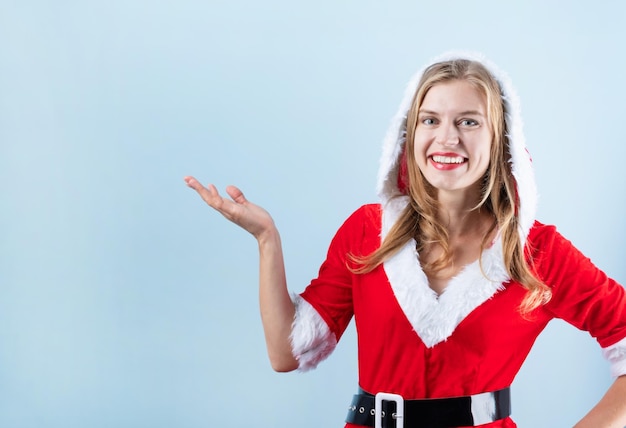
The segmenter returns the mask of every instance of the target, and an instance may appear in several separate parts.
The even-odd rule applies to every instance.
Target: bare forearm
[[[278,371],[292,371],[299,365],[291,353],[290,335],[295,309],[287,290],[282,249],[279,234],[269,213],[261,207],[250,202],[246,199],[241,190],[234,186],[229,186],[225,189],[232,200],[223,198],[212,183],[205,188],[192,175],[184,178],[188,186],[197,191],[206,203],[225,217],[251,234],[257,239],[259,245],[260,261],[260,309],[265,335],[269,358],[273,368]]]
[[[616,379],[602,399],[574,428],[623,428],[626,424],[626,376],[621,376]]]
[[[260,259],[259,286],[259,293],[260,309],[269,358],[273,369],[277,371],[290,371],[295,369],[299,366],[291,351],[290,336],[295,310],[287,289],[283,256],[281,242],[278,231],[274,228],[258,238]]]

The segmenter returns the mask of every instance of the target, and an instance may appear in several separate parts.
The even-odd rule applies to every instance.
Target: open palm
[[[210,184],[206,187],[201,184],[198,180],[191,176],[188,176],[183,178],[189,187],[195,190],[208,205],[220,213],[226,218],[244,229],[250,233],[258,239],[266,232],[274,228],[274,223],[272,218],[268,212],[263,208],[248,201],[243,194],[241,190],[234,186],[226,186],[226,192],[231,199],[225,198],[221,196],[214,185]]]

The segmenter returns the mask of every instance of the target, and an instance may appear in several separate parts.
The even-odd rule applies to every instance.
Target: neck
[[[437,215],[439,219],[447,228],[450,238],[460,237],[470,234],[474,234],[478,231],[483,231],[486,226],[490,226],[493,218],[491,214],[486,209],[476,208],[480,200],[476,195],[466,193],[460,194],[452,194],[440,192],[438,196],[439,210]]]

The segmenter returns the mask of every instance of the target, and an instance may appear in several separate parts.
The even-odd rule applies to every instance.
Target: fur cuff
[[[625,338],[615,344],[608,347],[602,349],[602,352],[605,358],[610,362],[611,366],[611,375],[614,377],[618,377],[626,374],[626,338]]]
[[[298,371],[307,371],[313,369],[322,361],[328,357],[336,347],[337,343],[335,336],[330,330],[325,322],[314,308],[308,302],[298,295],[292,295],[292,299],[294,303],[296,310],[290,338],[292,349],[292,353],[299,363]]]

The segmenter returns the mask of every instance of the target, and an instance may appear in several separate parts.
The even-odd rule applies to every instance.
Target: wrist
[[[272,224],[271,226],[265,229],[255,236],[258,242],[260,248],[269,246],[273,246],[280,243],[280,236],[277,228]]]

